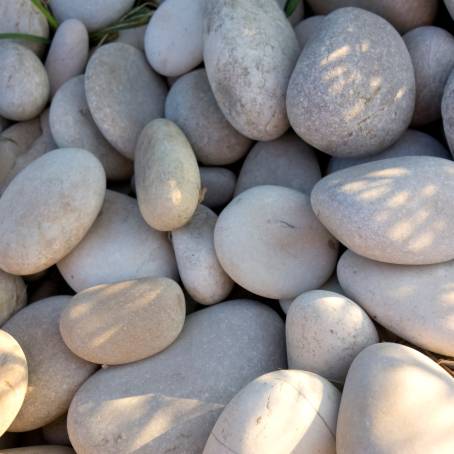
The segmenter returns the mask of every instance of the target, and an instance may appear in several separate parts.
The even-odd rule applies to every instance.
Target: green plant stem
[[[35,35],[20,33],[0,33],[0,40],[7,40],[5,39],[12,40],[21,40],[35,42],[35,43],[48,44],[50,40],[44,37]]]
[[[52,14],[46,5],[42,0],[31,0],[31,1],[36,8],[45,16],[51,28],[55,30],[58,26],[58,22],[54,16]]]
[[[287,17],[291,16],[296,9],[298,5],[302,0],[287,0],[287,2],[285,6],[285,12],[287,16]]]

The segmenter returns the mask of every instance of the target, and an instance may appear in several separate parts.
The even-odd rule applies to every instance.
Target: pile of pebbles
[[[146,25],[121,31],[112,39],[93,45],[93,34],[118,21],[140,3],[133,0],[48,0],[59,27],[53,31],[44,15],[31,0],[0,1],[0,32],[34,35],[42,40],[0,39],[0,452],[14,454],[230,454],[450,454],[454,453],[454,145],[454,7],[454,0],[309,0],[290,11],[285,0],[164,0]]]

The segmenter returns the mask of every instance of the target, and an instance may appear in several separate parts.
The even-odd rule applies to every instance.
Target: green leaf
[[[285,6],[285,12],[287,16],[287,17],[291,16],[296,9],[298,5],[302,0],[287,0],[287,2]]]
[[[45,16],[51,28],[55,30],[58,26],[58,22],[51,12],[47,6],[47,3],[45,3],[41,0],[31,0],[32,4]]]
[[[44,37],[35,35],[20,33],[0,33],[0,39],[7,40],[20,40],[29,41],[42,44],[48,44],[50,40]]]

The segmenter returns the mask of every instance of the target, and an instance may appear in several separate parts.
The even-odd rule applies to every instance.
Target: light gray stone
[[[320,30],[322,22],[324,18],[324,15],[316,15],[303,20],[295,26],[294,31],[295,29],[296,36],[300,45],[302,50],[306,44],[309,40],[312,37]]]
[[[338,276],[345,293],[361,305],[368,314],[381,325],[399,336],[416,345],[431,351],[454,357],[454,327],[450,321],[454,316],[454,298],[452,278],[454,267],[453,261],[438,264],[421,266],[411,266],[387,264],[370,260],[348,251],[343,254],[338,264]]]
[[[264,141],[274,139],[282,135],[289,127],[285,103],[286,92],[291,73],[298,57],[300,49],[293,29],[276,2],[267,0],[240,0],[234,3],[227,0],[208,0],[204,25],[204,62],[211,87],[221,110],[229,122],[244,135],[252,139]]]
[[[412,30],[402,37],[410,53],[415,71],[416,87],[416,98],[415,109],[412,121],[412,125],[417,126],[421,126],[438,120],[441,116],[441,105],[444,89],[449,76],[454,65],[454,37],[448,32],[442,28],[431,26],[424,26]]]
[[[143,26],[135,27],[127,29],[121,30],[118,33],[118,38],[113,42],[119,42],[131,45],[144,52],[144,45],[145,33],[147,28],[147,24]]]
[[[148,61],[155,71],[163,75],[175,77],[186,73],[197,67],[203,60],[203,15],[205,0],[166,0],[159,7],[152,17],[148,25],[145,36],[145,49]]]
[[[353,301],[342,295],[321,289],[304,293],[295,299],[288,310],[286,321],[286,333],[287,353],[289,368],[309,371],[320,375],[336,383],[343,383],[353,360],[364,348],[379,341],[377,330],[365,311]]]
[[[322,179],[314,188],[311,195],[312,208],[322,223],[337,239],[354,252],[371,259],[389,263],[408,265],[420,265],[438,263],[454,259],[454,231],[450,230],[451,220],[454,215],[454,205],[451,194],[454,189],[454,162],[445,159],[423,156],[408,156],[363,164],[336,172]]]
[[[109,368],[99,371],[81,387],[72,402],[68,415],[68,428],[71,441],[77,452],[92,453],[131,453],[141,451],[154,453],[177,452],[188,454],[198,454],[202,451],[210,432],[223,408],[240,389],[256,377],[268,372],[285,367],[285,354],[283,324],[277,314],[262,304],[246,300],[237,300],[216,305],[189,315],[182,333],[170,347],[155,357],[127,365]],[[102,425],[95,421],[106,421]]]
[[[92,0],[50,0],[49,4],[58,21],[62,22],[68,19],[78,19],[85,25],[89,32],[95,31],[103,28],[118,20],[122,16],[132,8],[135,0],[96,0],[95,2]]]
[[[216,255],[214,245],[214,229],[218,216],[212,211],[203,205],[199,205],[192,218],[186,225],[172,232],[172,241],[180,277],[185,288],[190,295],[196,302],[207,305],[217,303],[225,299],[233,288],[233,282],[221,267]]]
[[[409,129],[392,145],[382,152],[369,156],[357,158],[346,158],[332,157],[329,162],[328,167],[328,174],[340,170],[357,165],[380,160],[390,158],[394,158],[408,156],[430,156],[443,158],[452,160],[449,151],[443,145],[430,135],[413,129]]]
[[[177,80],[173,85],[166,100],[165,113],[166,118],[175,122],[185,133],[193,148],[199,162],[208,165],[223,165],[232,163],[243,157],[250,148],[252,141],[241,134],[231,126],[222,113],[211,90],[205,70],[200,69],[184,75]]]
[[[425,25],[429,25],[434,21],[438,6],[438,0],[307,0],[308,3],[317,14],[327,14],[335,9],[350,6],[356,7],[368,10],[383,17],[393,25],[400,33],[404,33],[414,28]]]
[[[321,172],[314,149],[306,144],[294,132],[289,132],[279,138],[268,142],[259,142],[251,149],[242,165],[238,178],[235,190],[235,196],[252,187],[262,185],[274,185],[288,187],[305,193],[309,195],[313,187],[321,177]]]
[[[195,155],[189,142],[184,134],[176,124],[166,119],[158,119],[149,123],[142,132],[138,140],[135,155],[135,184],[139,209],[146,222],[152,227],[161,231],[171,231],[179,228],[186,224],[192,217],[198,205],[201,189],[201,179]]]
[[[147,123],[156,118],[162,117],[164,113],[164,106],[167,89],[165,82],[150,68],[143,53],[134,47],[123,43],[112,43],[100,47],[89,60],[85,75],[85,87],[88,106],[95,122],[104,136],[117,150],[131,160],[134,156],[134,150],[138,136]]]
[[[50,112],[50,125],[53,136],[59,147],[82,148],[94,154],[100,161],[104,168],[107,178],[114,180],[130,178],[133,172],[133,163],[114,149],[101,133],[95,123],[90,113],[86,99],[84,84],[84,76],[80,75],[67,81],[58,91],[52,101]]]
[[[232,199],[236,183],[236,176],[231,170],[220,167],[199,167],[201,178],[203,197],[203,204],[212,209],[225,206]]]
[[[45,106],[48,100],[50,91],[48,77],[45,68],[37,56],[30,50],[20,45],[13,42],[0,42],[0,60],[2,63],[2,71],[0,71],[0,115],[8,119],[16,121],[23,121],[32,119],[41,113]]]
[[[316,218],[310,206],[309,197],[295,190],[278,186],[257,186],[238,195],[221,213],[216,224],[214,237],[216,253],[223,268],[235,282],[254,294],[274,299],[282,299],[295,297],[305,291],[317,288],[325,282],[332,273],[337,259],[337,242],[323,227]]]
[[[280,370],[262,376],[252,381],[237,394],[224,409],[214,427],[202,454],[229,454],[233,453],[252,454],[301,454],[308,453],[335,454],[335,438],[337,414],[340,402],[340,393],[330,382],[313,373],[294,370]]]
[[[391,343],[380,343],[367,348],[356,357],[349,371],[343,391],[337,424],[336,447],[338,454],[399,454],[403,453],[424,454],[431,452],[442,454],[452,453],[454,449],[454,439],[451,435],[452,423],[454,419],[454,381],[448,373],[425,355],[407,346]]]
[[[70,19],[60,24],[52,40],[45,63],[45,67],[49,78],[51,95],[52,97],[60,87],[68,80],[78,75],[83,73],[88,59],[89,43],[89,38],[87,30],[83,23],[75,19]]]
[[[388,22],[376,15],[358,8],[342,8],[326,16],[321,24],[320,31],[304,47],[290,80],[287,96],[287,109],[290,123],[297,134],[308,143],[333,156],[346,157],[362,156],[382,151],[396,141],[409,125],[413,114],[415,99],[415,76],[410,56],[403,40]]]
[[[66,347],[59,333],[59,320],[62,312],[70,300],[70,296],[56,296],[31,304],[14,315],[2,328],[16,339],[24,351],[28,366],[28,387],[24,402],[18,415],[8,430],[16,432],[22,432],[36,429],[51,422],[66,412],[73,396],[82,383],[96,370],[96,366],[77,357]]]
[[[99,216],[88,233],[73,251],[58,263],[58,269],[68,284],[77,292],[101,284],[105,284],[148,277],[166,277],[177,279],[177,269],[174,254],[166,235],[151,228],[147,225],[140,214],[136,201],[132,198],[122,194],[108,190]]]
[[[0,268],[13,274],[24,275],[36,273],[54,265],[72,250],[83,238],[95,220],[101,208],[105,192],[106,183],[105,174],[99,161],[89,152],[79,149],[59,149],[48,153],[34,161],[18,174],[8,186],[0,199]]]

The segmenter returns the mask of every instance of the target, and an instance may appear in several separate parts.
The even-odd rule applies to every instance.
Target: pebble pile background
[[[169,0],[155,1],[115,0],[48,0],[9,0],[0,0],[0,453],[37,454],[454,454],[454,46],[454,0],[308,0]]]

